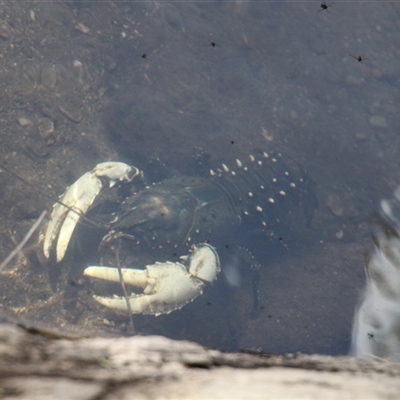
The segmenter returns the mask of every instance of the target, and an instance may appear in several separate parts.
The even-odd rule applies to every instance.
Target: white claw
[[[84,173],[76,182],[72,184],[60,198],[60,202],[54,204],[52,214],[46,230],[43,248],[44,254],[46,258],[50,258],[50,255],[55,247],[56,259],[59,263],[63,258],[67,249],[72,234],[81,215],[85,214],[100,191],[106,184],[110,187],[114,186],[118,181],[125,182],[131,181],[140,171],[136,168],[120,162],[106,162],[98,164],[91,172]]]
[[[161,263],[146,266],[145,276],[147,284],[142,294],[129,296],[129,301],[132,313],[136,313],[156,315],[165,314],[169,313],[182,307],[202,294],[202,289],[203,283],[188,273],[184,265],[177,263]],[[119,310],[127,310],[126,299],[118,297],[111,298],[94,296],[95,300],[108,307]]]
[[[191,249],[191,254],[189,260],[189,273],[207,283],[211,283],[215,280],[217,275],[220,271],[220,263],[218,255],[215,249],[211,246],[207,244],[203,244],[199,245],[193,245]]]
[[[171,262],[157,263],[146,266],[144,270],[122,268],[121,272],[125,283],[143,289],[143,294],[133,294],[129,296],[129,302],[132,313],[137,314],[147,314],[154,315],[167,314],[182,307],[202,294],[202,289],[205,283],[212,283],[220,270],[219,258],[215,250],[207,244],[192,246],[191,253],[188,261],[189,265],[189,271],[184,264]],[[92,266],[85,269],[84,275],[114,282],[119,282],[120,278],[117,268],[99,267]],[[113,309],[127,311],[126,298],[115,296],[111,297],[93,296],[96,301],[105,306]]]
[[[117,268],[104,267],[100,266],[89,266],[84,271],[84,275],[94,278],[105,280],[112,282],[120,282],[120,276]],[[121,271],[124,282],[131,285],[136,287],[145,288],[148,284],[148,276],[146,270],[122,268]]]

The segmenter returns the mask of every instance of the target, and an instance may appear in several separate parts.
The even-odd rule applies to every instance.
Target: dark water
[[[363,256],[371,245],[367,219],[382,197],[387,196],[400,181],[398,163],[398,104],[399,92],[398,7],[390,3],[335,3],[326,11],[319,12],[319,3],[198,2],[190,3],[93,3],[77,2],[6,5],[1,16],[11,22],[5,26],[1,44],[3,71],[0,81],[3,88],[2,159],[54,199],[77,177],[100,161],[119,158],[159,177],[199,174],[193,158],[194,148],[201,148],[210,165],[233,165],[235,158],[244,159],[256,150],[281,152],[301,164],[314,183],[319,205],[308,227],[301,209],[294,207],[282,229],[258,252],[262,268],[259,280],[259,311],[254,314],[251,279],[244,262],[240,288],[230,288],[221,278],[204,296],[182,310],[157,319],[141,316],[134,318],[142,333],[160,333],[175,338],[196,340],[208,346],[234,350],[249,348],[275,353],[296,351],[344,354],[348,351],[353,311],[364,281]],[[28,253],[26,262],[19,261],[17,277],[4,277],[1,290],[8,291],[2,307],[12,314],[51,325],[91,327],[92,318],[102,319],[101,310],[71,303],[79,288],[61,285],[69,280],[61,266],[47,267]],[[3,241],[4,257],[13,246],[10,236],[17,240],[42,210],[54,202],[2,174]],[[118,333],[127,318],[104,313]],[[44,122],[53,121],[54,132],[47,135],[40,129]],[[33,123],[24,127],[16,119],[26,117]],[[37,300],[36,308],[27,306],[31,295]],[[367,59],[361,63],[349,55]],[[48,317],[56,310],[57,318]],[[22,270],[25,263],[32,269]]]

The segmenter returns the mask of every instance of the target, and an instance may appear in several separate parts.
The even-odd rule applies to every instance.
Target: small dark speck
[[[229,249],[229,245],[227,244],[225,245],[226,249]]]
[[[323,1],[320,5],[321,10],[318,11],[321,11],[326,10],[329,14],[329,9],[331,6],[325,3],[327,2]]]
[[[72,280],[68,283],[72,286],[82,286],[84,284],[84,280],[82,279],[77,280],[79,281],[74,281]]]
[[[146,59],[147,58],[147,54],[145,53],[144,52],[141,56],[141,58]]]
[[[177,253],[175,252],[171,255],[173,255],[173,257],[177,257]]]
[[[206,304],[208,306],[212,306],[212,303],[208,301]]]
[[[232,139],[231,142],[231,144],[234,144],[235,143]]]
[[[351,54],[349,54],[352,58],[356,59],[359,63],[361,63],[366,60],[368,60],[368,58],[363,58],[363,57],[359,55],[355,56]]]

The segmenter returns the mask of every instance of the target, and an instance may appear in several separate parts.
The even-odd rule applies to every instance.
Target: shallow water
[[[0,83],[3,90],[1,129],[1,161],[52,198],[48,199],[4,172],[0,174],[2,211],[1,245],[3,259],[45,207],[49,209],[64,188],[97,163],[116,158],[146,170],[157,181],[172,176],[200,174],[192,153],[201,147],[210,166],[233,165],[235,158],[244,159],[256,150],[280,152],[300,163],[314,182],[319,205],[308,227],[301,209],[294,207],[281,231],[260,252],[259,311],[254,314],[251,277],[244,271],[240,288],[230,288],[221,278],[205,295],[180,311],[157,318],[142,316],[134,318],[141,334],[160,333],[174,338],[196,340],[205,345],[229,350],[260,349],[266,352],[314,352],[344,355],[348,350],[353,313],[359,291],[364,285],[363,256],[371,246],[368,219],[382,197],[387,197],[398,184],[398,91],[397,6],[390,3],[334,3],[327,13],[313,3],[258,3],[236,2],[190,3],[76,3],[3,4],[0,52],[3,56]],[[105,312],[91,304],[89,292],[84,301],[76,303],[77,294],[83,292],[78,279],[71,284],[67,266],[45,266],[33,241],[15,265],[16,271],[2,280],[3,308],[14,316],[67,331],[96,331],[129,334],[127,317]],[[71,257],[73,262],[85,267],[90,260]],[[362,64],[349,55],[366,57]],[[104,315],[111,325],[104,325]]]

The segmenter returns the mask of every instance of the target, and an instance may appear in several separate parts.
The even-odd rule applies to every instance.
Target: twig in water
[[[45,209],[41,214],[30,229],[23,239],[17,246],[9,255],[0,265],[0,272],[2,271],[11,260],[23,247],[27,242],[38,227],[47,213]]]
[[[126,302],[129,316],[132,333],[135,334],[135,330],[133,320],[132,314],[132,310],[130,305],[128,296],[123,278],[122,270],[121,267],[119,253],[119,244],[116,250],[116,254],[117,264],[120,282]]]

